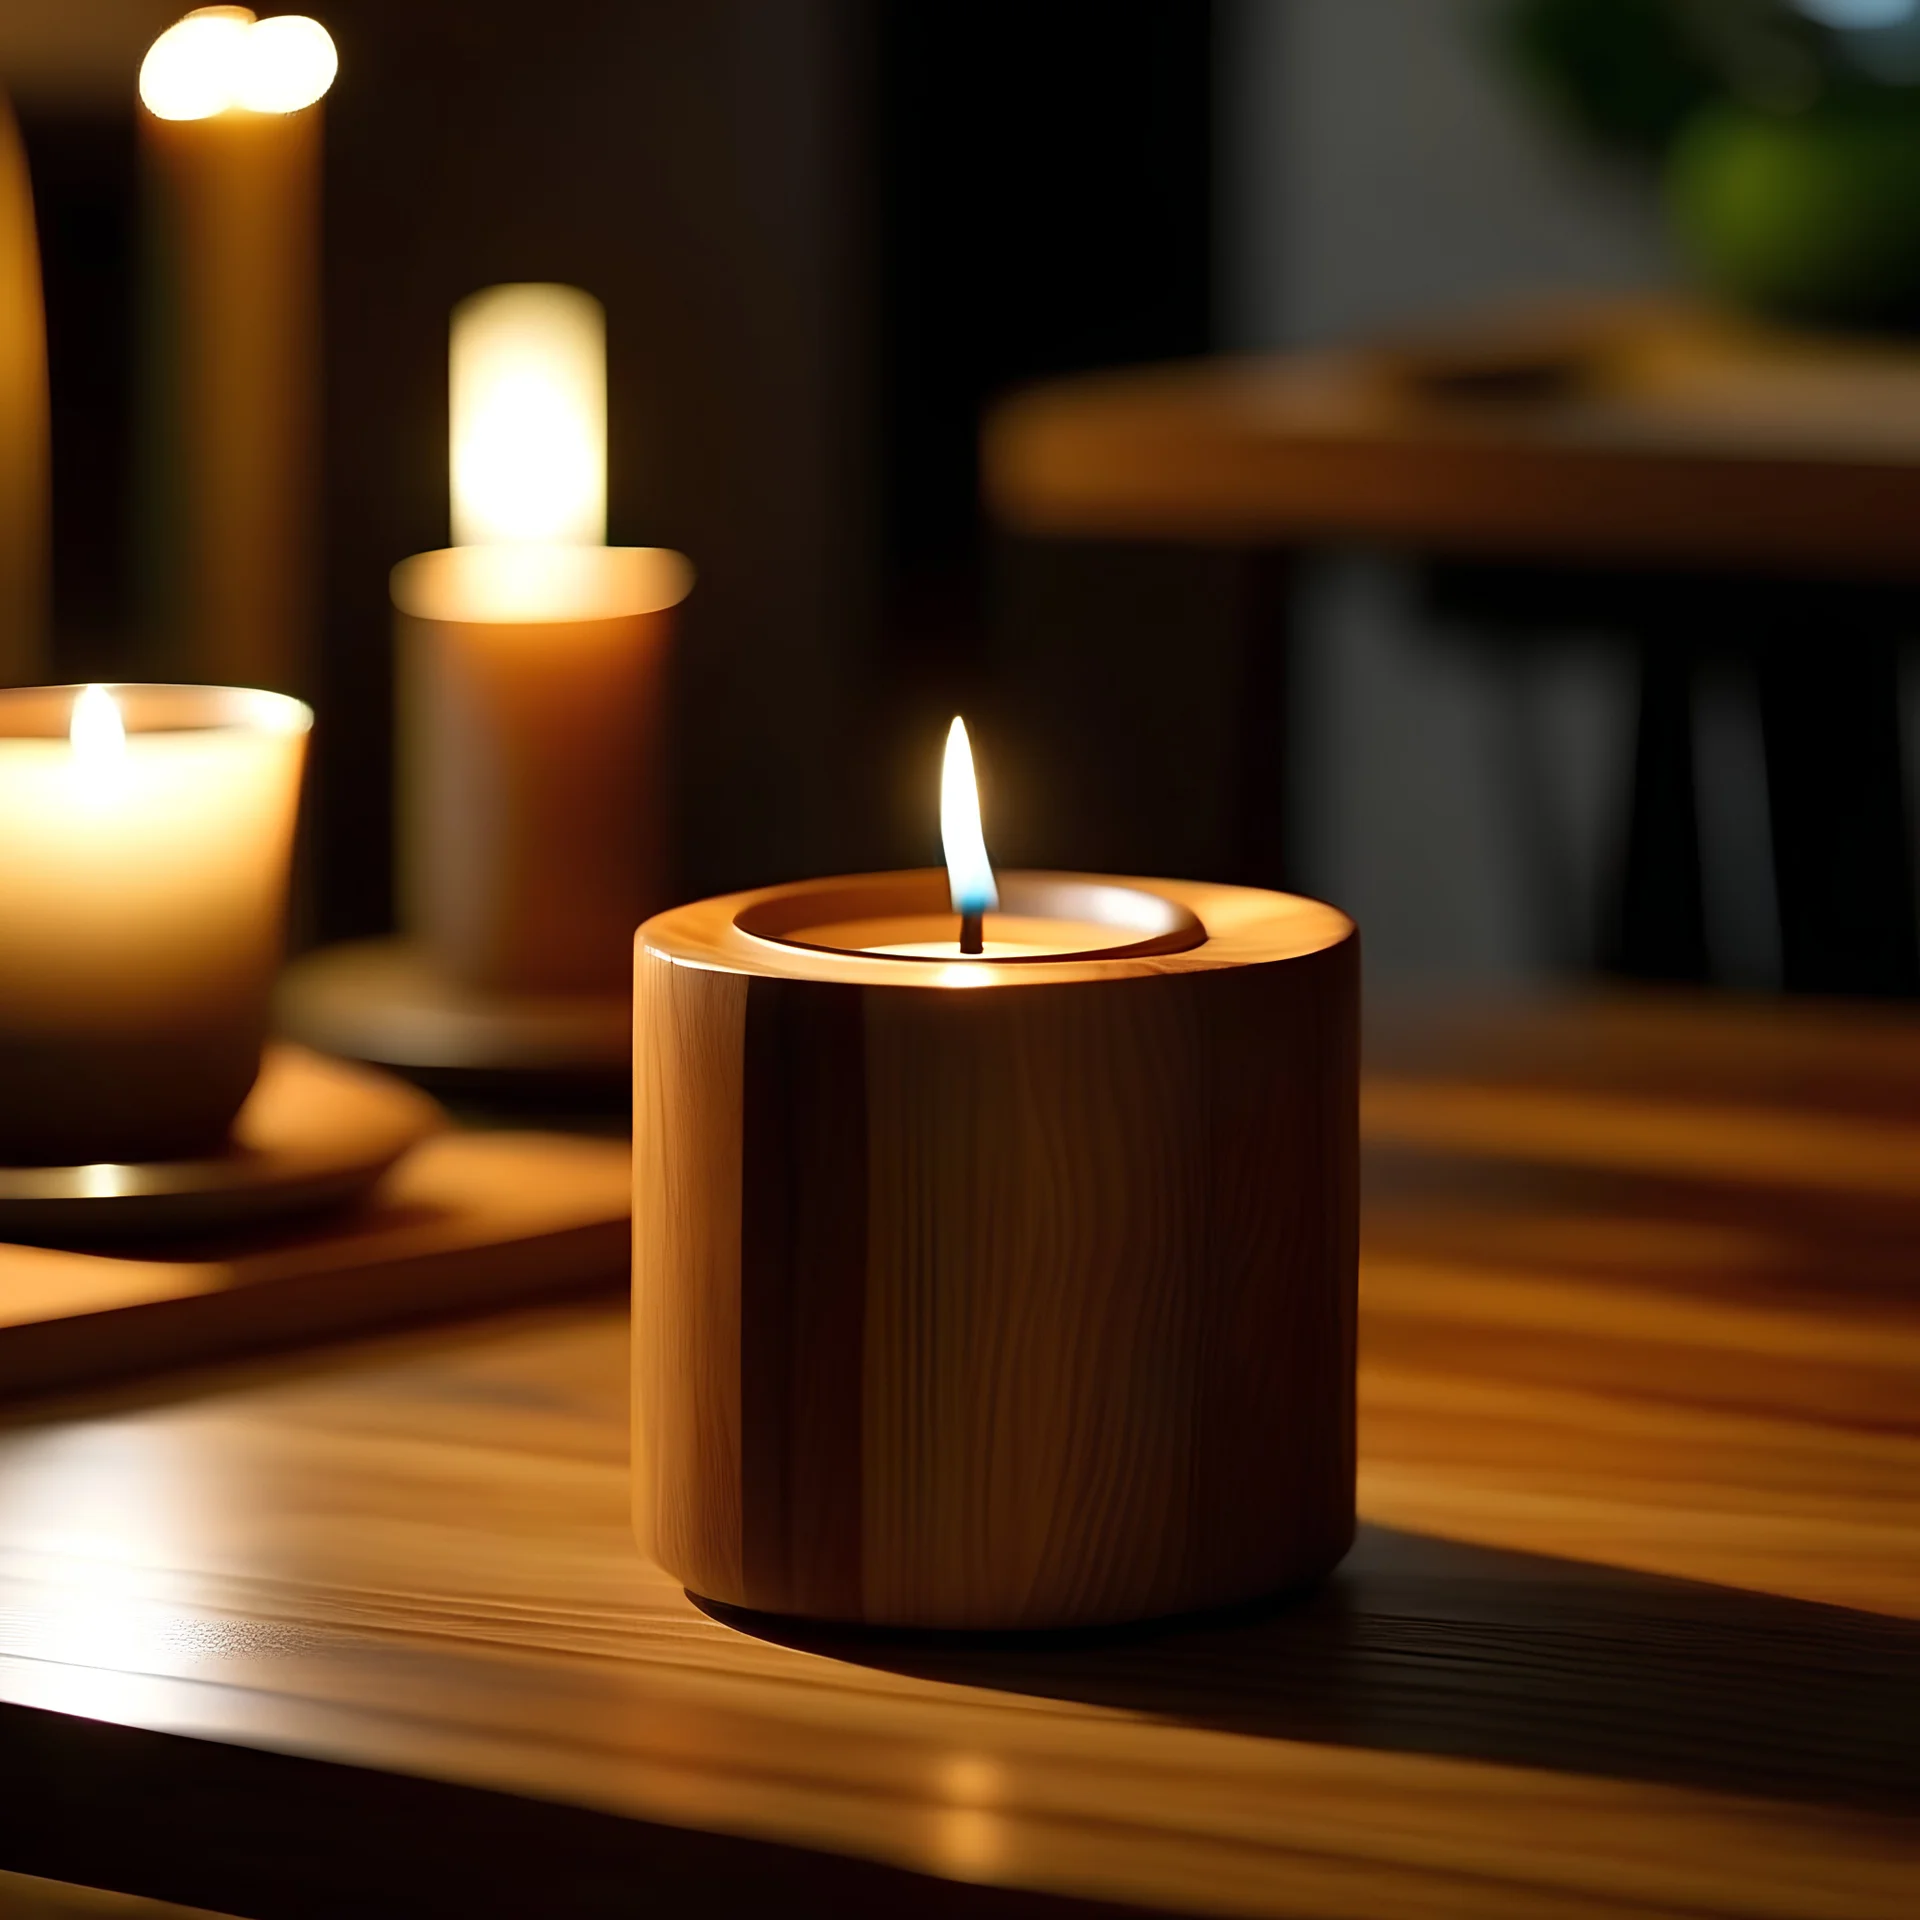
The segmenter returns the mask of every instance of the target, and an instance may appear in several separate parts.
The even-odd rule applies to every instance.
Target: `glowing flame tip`
[[[941,829],[953,910],[960,913],[982,912],[998,908],[998,891],[984,843],[975,775],[969,739],[963,720],[956,715],[949,730],[944,756],[941,789]]]
[[[337,73],[337,53],[330,35],[319,22],[303,15],[279,15],[260,21],[244,6],[212,6],[193,10],[162,33],[147,51],[138,78],[138,95],[150,113],[162,120],[203,120],[236,107],[265,114],[287,114],[311,105],[327,94]]]
[[[70,747],[80,760],[96,767],[109,766],[122,758],[125,752],[125,728],[117,703],[106,687],[93,683],[82,690],[73,703],[69,729]]]

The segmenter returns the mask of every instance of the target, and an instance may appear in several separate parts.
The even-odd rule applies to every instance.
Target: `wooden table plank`
[[[17,1415],[0,1441],[0,1745],[9,1781],[0,1863],[251,1913],[631,1913],[640,1898],[809,1912],[1040,1911],[1104,1902],[1188,1913],[1384,1916],[1910,1915],[1920,1874],[1920,1319],[1909,1280],[1920,1198],[1891,1181],[1778,1189],[1724,1156],[1645,1166],[1602,1124],[1584,1161],[1570,1121],[1547,1153],[1478,1119],[1450,1138],[1441,1101],[1373,1151],[1363,1286],[1362,1541],[1332,1583],[1297,1603],[1147,1630],[1024,1642],[757,1632],[701,1611],[634,1551],[626,1525],[625,1316],[614,1304],[559,1309]],[[1825,1129],[1894,1124],[1913,1022],[1707,1014],[1661,1006],[1419,1019],[1380,1046],[1397,1086],[1569,1099],[1595,1078],[1612,1099],[1763,1109],[1818,1151]]]

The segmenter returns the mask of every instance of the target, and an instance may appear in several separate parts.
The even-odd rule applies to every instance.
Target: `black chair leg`
[[[1781,929],[1783,981],[1789,991],[1846,995],[1910,996],[1920,989],[1920,949],[1916,942],[1914,883],[1899,724],[1899,664],[1896,646],[1884,637],[1837,629],[1829,615],[1826,643],[1816,643],[1807,629],[1761,642],[1757,663]]]

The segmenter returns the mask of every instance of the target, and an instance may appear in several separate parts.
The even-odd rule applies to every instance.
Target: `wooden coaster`
[[[349,943],[307,955],[288,967],[278,994],[279,1024],[290,1037],[335,1054],[426,1076],[607,1076],[624,1083],[631,1069],[631,994],[526,996],[489,993],[463,986],[445,975],[419,947],[398,939]]]
[[[437,1103],[399,1079],[283,1044],[268,1047],[254,1088],[237,1118],[226,1150],[200,1159],[77,1166],[0,1166],[0,1238],[69,1245],[203,1232],[323,1209],[360,1196],[408,1150],[448,1123]]]
[[[448,1132],[416,1146],[363,1205],[307,1223],[228,1234],[187,1245],[177,1240],[104,1254],[0,1244],[0,1397],[63,1389],[101,1379],[325,1339],[387,1323],[473,1311],[624,1278],[629,1260],[630,1153],[627,1142],[544,1134]]]

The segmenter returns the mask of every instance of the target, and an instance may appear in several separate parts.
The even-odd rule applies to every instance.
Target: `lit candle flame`
[[[984,845],[976,781],[969,739],[963,720],[956,715],[951,725],[945,749],[941,790],[941,832],[954,912],[975,914],[998,908],[999,899],[992,868]]]
[[[140,100],[157,119],[198,121],[236,107],[269,115],[290,113],[315,103],[329,90],[337,71],[337,52],[323,25],[307,16],[288,15],[259,20],[244,6],[214,6],[191,11],[159,36],[146,53],[137,82]]]
[[[104,685],[95,684],[87,686],[75,699],[71,712],[69,734],[70,747],[78,762],[98,773],[110,772],[124,759],[126,748],[124,724],[116,701]]]
[[[606,534],[606,362],[604,309],[592,296],[576,288],[546,282],[491,287],[464,300],[452,315],[450,360],[450,459],[452,539],[457,547],[524,541],[604,546]]]

